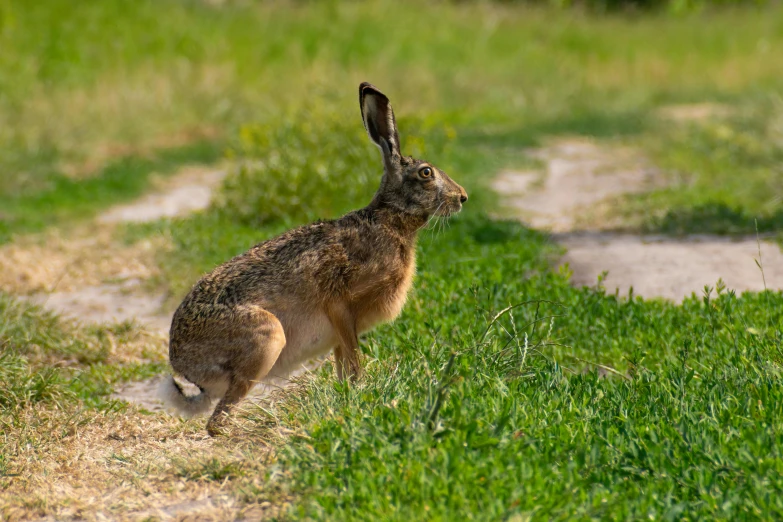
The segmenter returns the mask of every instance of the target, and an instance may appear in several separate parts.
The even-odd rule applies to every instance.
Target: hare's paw
[[[226,425],[229,418],[227,412],[223,412],[218,414],[211,417],[207,423],[206,428],[208,434],[212,437],[216,437],[224,435],[226,430]]]

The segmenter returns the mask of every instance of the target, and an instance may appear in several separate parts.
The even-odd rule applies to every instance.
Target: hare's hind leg
[[[234,355],[228,363],[228,389],[216,407],[207,424],[207,432],[213,436],[220,432],[220,426],[233,406],[245,397],[255,384],[266,376],[275,363],[286,342],[284,331],[280,322],[274,315],[260,307],[254,306],[244,306],[233,315],[231,324],[227,329],[229,334],[226,342]]]

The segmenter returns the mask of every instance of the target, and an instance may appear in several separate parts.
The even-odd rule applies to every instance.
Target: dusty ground
[[[660,236],[640,236],[610,232],[619,224],[610,212],[613,201],[624,194],[645,191],[662,183],[654,171],[638,153],[627,149],[611,149],[585,139],[556,140],[544,148],[532,151],[532,155],[545,163],[542,171],[505,171],[493,181],[493,187],[502,195],[509,210],[532,227],[551,231],[554,239],[567,249],[560,263],[567,263],[572,272],[572,282],[576,285],[595,285],[602,274],[607,273],[602,285],[625,296],[631,287],[636,295],[665,298],[678,301],[694,292],[700,295],[706,285],[714,287],[719,278],[737,292],[783,288],[783,253],[775,243],[751,237],[731,239],[701,235],[674,239]],[[716,112],[714,107],[687,106],[672,109],[664,116],[679,119],[703,118]],[[764,273],[758,268],[757,259],[761,263]]]

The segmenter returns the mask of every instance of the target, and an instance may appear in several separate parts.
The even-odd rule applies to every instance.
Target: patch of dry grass
[[[667,105],[660,108],[657,112],[658,116],[666,120],[670,120],[676,123],[699,122],[703,122],[707,120],[724,118],[732,114],[736,110],[729,106],[720,104],[703,102],[705,103],[679,104]]]
[[[200,142],[220,139],[220,134],[217,128],[206,126],[196,126],[196,127],[180,129],[168,134],[154,134],[150,136],[146,136],[133,143],[101,141],[97,142],[94,147],[88,151],[84,151],[84,157],[69,159],[62,159],[57,169],[70,178],[83,178],[100,172],[101,168],[118,158],[131,157],[152,157],[155,152],[164,149],[174,149]]]
[[[276,449],[290,434],[273,415],[260,424],[256,421],[267,412],[276,411],[270,401],[278,401],[284,392],[277,392],[260,408],[250,402],[228,422],[223,437],[208,438],[202,417],[189,420],[93,398],[88,406],[84,399],[93,389],[89,383],[75,387],[69,377],[81,373],[87,381],[98,379],[116,383],[119,377],[108,368],[115,366],[120,372],[131,364],[163,360],[164,339],[150,336],[129,324],[80,328],[64,323],[21,302],[8,301],[3,312],[5,319],[19,316],[20,331],[6,331],[0,345],[25,358],[28,372],[67,366],[62,370],[54,370],[60,375],[49,394],[11,405],[0,411],[0,520],[147,520],[224,520],[238,518],[262,519],[281,516],[290,507],[291,497],[276,480],[270,488],[268,468],[276,462]],[[78,353],[100,352],[99,364],[68,359],[69,337],[78,345]]]
[[[98,520],[179,519],[224,520],[253,514],[253,519],[268,512],[270,505],[247,505],[235,492],[234,483],[241,479],[246,487],[262,487],[265,466],[274,456],[260,441],[230,436],[211,438],[205,432],[202,419],[186,421],[163,414],[145,414],[133,408],[118,412],[40,407],[17,412],[13,420],[3,418],[2,452],[6,459],[0,481],[0,514],[4,520],[23,520],[40,518]]]
[[[105,282],[135,278],[145,280],[159,274],[154,258],[156,253],[167,248],[166,240],[159,236],[155,238],[142,240],[132,245],[123,245],[116,240],[116,227],[91,225],[76,230],[66,231],[55,229],[40,235],[20,237],[12,243],[0,247],[0,290],[11,293],[25,295],[42,292],[64,291]]]

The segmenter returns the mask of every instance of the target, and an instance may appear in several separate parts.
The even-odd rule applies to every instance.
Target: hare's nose
[[[467,194],[463,193],[460,197],[460,201],[461,203],[465,203],[468,199],[468,198]]]

